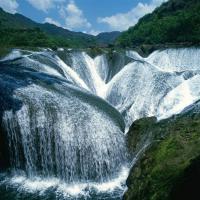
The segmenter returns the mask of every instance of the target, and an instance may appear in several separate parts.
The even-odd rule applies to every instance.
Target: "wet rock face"
[[[146,135],[147,138],[150,131],[152,135],[151,139],[153,139],[150,146],[145,151],[131,170],[127,181],[128,189],[124,196],[124,200],[147,200],[151,199],[156,200],[164,200],[195,199],[193,194],[200,196],[197,188],[199,184],[199,174],[200,136],[199,132],[200,128],[200,119],[199,110],[197,111],[198,105],[193,105],[181,114],[172,118],[155,123],[148,126],[145,119],[141,120],[132,126],[132,138],[137,138],[134,134],[134,127],[137,135]],[[136,124],[143,124],[143,128],[140,126]],[[130,150],[136,150],[131,146]],[[131,133],[129,136],[129,140],[131,140]]]
[[[155,126],[156,122],[156,117],[150,117],[148,118],[143,118],[135,121],[131,126],[128,133],[127,132],[126,140],[128,148],[130,153],[137,153],[137,151],[139,151],[145,143],[150,142],[151,139],[153,139],[152,131],[153,126]]]
[[[0,125],[0,171],[3,170],[8,169],[10,167],[9,156],[8,142],[6,136],[5,132],[3,132],[3,129]]]

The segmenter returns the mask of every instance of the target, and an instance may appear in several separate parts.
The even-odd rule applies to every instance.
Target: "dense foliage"
[[[56,25],[46,23],[44,24],[37,23],[19,14],[10,14],[4,11],[0,7],[0,43],[1,47],[6,46],[24,46],[33,47],[37,46],[44,47],[60,46],[67,47],[87,47],[91,46],[95,44],[94,36],[82,33],[74,32],[55,26]]]
[[[31,47],[38,46],[51,46],[56,44],[56,41],[47,36],[46,34],[39,29],[13,29],[9,28],[7,29],[0,29],[0,33],[1,37],[0,38],[0,42],[1,46],[33,46]]]
[[[51,47],[58,46],[74,48],[83,48],[99,46],[106,46],[113,43],[115,39],[119,36],[120,32],[102,33],[95,37],[91,35],[79,32],[70,31],[61,27],[58,27],[52,24],[47,23],[43,24],[37,23],[26,17],[20,14],[10,14],[4,11],[0,7],[0,43],[1,47],[9,46],[13,47],[23,47],[21,46],[29,47],[33,47],[37,46],[42,47]]]
[[[192,45],[196,44],[200,44],[200,4],[199,0],[170,0],[165,3],[158,8],[151,14],[149,14],[140,19],[138,23],[133,27],[129,28],[129,30],[124,32],[117,40],[117,44],[123,47],[133,47],[143,45],[174,44]]]

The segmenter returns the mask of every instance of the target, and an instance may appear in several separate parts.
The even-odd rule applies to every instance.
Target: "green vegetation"
[[[60,46],[58,47],[81,48],[86,48],[91,47],[93,48],[97,46],[101,47],[105,47],[110,44],[114,43],[114,40],[119,36],[120,32],[102,33],[95,37],[91,35],[79,32],[70,31],[61,27],[58,27],[52,24],[47,23],[43,24],[37,23],[19,14],[10,14],[4,11],[0,7],[0,43],[1,47],[55,47]]]
[[[117,31],[112,31],[114,32],[109,32],[101,33],[96,36],[96,39],[99,45],[100,44],[103,46],[107,46],[109,44],[113,44],[118,37],[120,36],[121,32]]]
[[[94,46],[96,43],[94,37],[90,35],[82,33],[74,32],[56,26],[48,23],[43,24],[37,23],[19,14],[10,14],[4,11],[0,7],[0,43],[1,47],[51,47],[58,46],[76,48],[87,47]]]
[[[1,47],[4,46],[15,46],[13,47],[20,46],[33,46],[31,47],[39,46],[41,45],[45,47],[48,46],[52,46],[56,44],[56,41],[49,37],[43,32],[39,29],[38,28],[34,29],[0,29],[0,36],[1,34],[0,41]]]
[[[52,36],[47,34],[39,28],[27,29],[11,29],[13,28],[1,29],[0,27],[0,36],[1,34],[0,41],[1,47],[52,47],[50,48],[59,46],[64,47],[74,47],[76,48],[84,46],[86,44],[79,43],[79,40],[69,40],[65,39],[62,37],[58,37]]]
[[[200,172],[196,169],[200,169],[200,118],[200,114],[189,114],[177,116],[157,123],[154,118],[150,118],[139,120],[133,124],[128,134],[127,140],[130,152],[136,152],[146,140],[152,143],[151,144],[140,158],[132,169],[129,176],[127,183],[129,190],[124,194],[124,199],[129,200],[170,200],[189,199],[193,200],[196,195],[200,196],[195,178],[193,174],[197,171],[196,178],[198,181],[200,178]]]
[[[0,26],[0,36],[1,34],[0,41],[1,47],[51,47],[49,48],[61,46],[62,47],[68,47],[79,48],[87,46],[89,46],[85,44],[85,42],[80,42],[81,38],[67,39],[60,36],[53,36],[46,33],[39,28],[18,29],[12,28],[1,28]]]
[[[122,47],[135,47],[142,46],[145,50],[145,46],[149,48],[153,46],[157,48],[163,47],[179,46],[200,45],[200,4],[199,0],[170,0],[158,8],[151,14],[145,16],[139,20],[138,24],[121,34],[116,43],[118,45]]]
[[[7,55],[11,50],[10,48],[6,47],[1,47],[0,50],[0,59]]]

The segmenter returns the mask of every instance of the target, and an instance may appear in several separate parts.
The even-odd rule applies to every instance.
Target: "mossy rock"
[[[11,50],[11,48],[7,47],[0,47],[0,59],[1,59],[7,55]]]
[[[178,180],[176,185],[174,186],[170,195],[170,199],[173,200],[179,200],[177,199],[186,200],[199,199],[200,195],[199,184],[200,186],[200,156],[198,156],[198,157],[192,160],[190,165],[184,170],[183,174]]]
[[[127,140],[127,145],[130,153],[136,153],[141,147],[144,143],[150,136],[150,131],[147,131],[151,129],[152,129],[153,125],[154,127],[156,123],[156,119],[155,117],[151,117],[149,118],[145,118],[138,120],[135,121],[131,126],[127,135],[126,142]]]
[[[184,195],[181,195],[181,191],[187,187],[192,191],[192,189],[191,185],[195,185],[193,173],[196,173],[198,177],[200,173],[197,169],[197,163],[200,170],[200,114],[195,114],[194,116],[186,115],[177,116],[170,119],[159,122],[152,121],[152,119],[146,119],[140,120],[134,123],[129,132],[128,135],[129,150],[133,151],[137,150],[137,143],[142,143],[144,140],[144,136],[149,137],[149,133],[151,132],[151,145],[147,148],[145,152],[137,162],[135,166],[133,167],[127,180],[128,189],[124,196],[124,200],[175,200],[184,199]],[[198,198],[192,198],[193,193],[188,200],[196,199],[200,199],[200,192]],[[196,164],[192,163],[197,159]],[[134,141],[130,141],[132,137]],[[193,168],[195,172],[191,172]],[[195,193],[199,193],[197,189]],[[182,193],[187,193],[187,190]],[[190,180],[188,182],[184,180]]]

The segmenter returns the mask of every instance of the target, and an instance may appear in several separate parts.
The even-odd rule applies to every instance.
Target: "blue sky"
[[[162,4],[165,0],[0,0],[0,5],[6,12],[14,13],[18,12],[34,20],[41,23],[45,22],[52,23],[70,30],[76,31],[80,31],[85,32],[91,34],[97,34],[100,32],[120,30],[119,31],[127,30],[131,26],[135,25],[140,18],[146,14],[151,12],[158,6]]]

